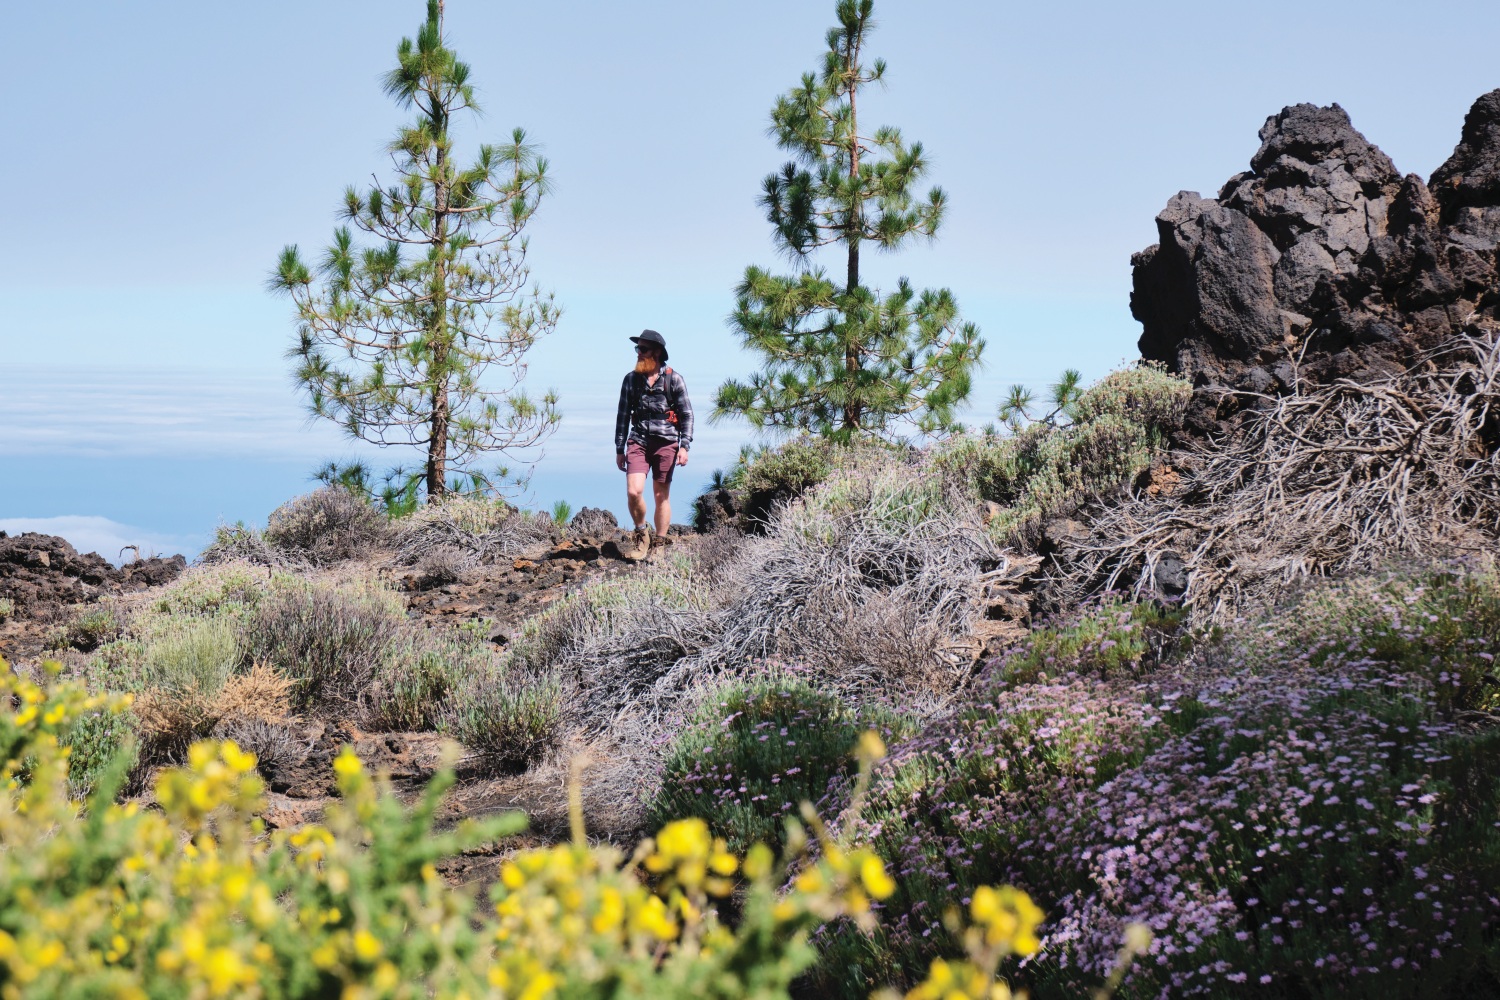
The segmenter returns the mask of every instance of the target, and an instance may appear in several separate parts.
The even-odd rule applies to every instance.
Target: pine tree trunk
[[[445,258],[450,195],[446,174],[447,160],[446,109],[439,97],[439,86],[435,83],[430,92],[432,122],[437,152],[434,185],[434,210],[432,244],[437,251],[432,282],[432,298],[429,326],[430,359],[428,373],[432,388],[427,475],[428,503],[438,503],[446,493],[446,454],[448,446],[450,417],[448,383],[449,346],[447,336],[447,299]],[[443,1],[438,0],[439,35],[441,31]]]
[[[858,376],[862,366],[861,346],[857,334],[847,339],[845,362],[850,392],[844,407],[843,429],[852,434],[860,429],[863,407],[856,391]],[[851,208],[846,235],[848,246],[847,279],[845,290],[846,297],[852,296],[859,284],[860,195],[855,187],[854,202]],[[851,78],[849,84],[850,122],[850,142],[849,175],[852,180],[858,177],[860,148],[857,121],[856,96],[857,82]],[[846,45],[846,73],[852,77],[857,61],[858,41],[851,32]]]

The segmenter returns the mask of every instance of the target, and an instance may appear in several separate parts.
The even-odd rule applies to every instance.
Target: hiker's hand
[[[617,466],[620,471],[625,471],[626,467],[626,456],[623,454],[617,454]]]
[[[676,454],[676,464],[680,466],[685,466],[688,462],[688,453],[686,450],[679,448]]]

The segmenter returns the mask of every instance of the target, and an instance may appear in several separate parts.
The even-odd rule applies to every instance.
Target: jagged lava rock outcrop
[[[81,554],[62,537],[29,532],[11,536],[0,530],[0,597],[13,601],[19,613],[35,618],[57,613],[68,605],[96,600],[101,596],[133,592],[170,582],[184,571],[187,562],[181,554],[167,558],[153,557],[126,564],[117,569],[96,553]]]
[[[1426,184],[1416,174],[1401,176],[1390,159],[1353,127],[1343,108],[1297,104],[1266,120],[1250,170],[1229,179],[1215,200],[1181,191],[1156,218],[1161,242],[1133,256],[1132,314],[1143,324],[1140,354],[1192,378],[1198,387],[1276,394],[1289,390],[1298,379],[1314,383],[1392,373],[1419,361],[1425,353],[1467,327],[1496,325],[1500,299],[1496,251],[1500,241],[1500,89],[1475,101],[1465,120],[1460,144]],[[1187,430],[1200,433],[1215,429],[1229,402],[1223,392],[1197,392]]]

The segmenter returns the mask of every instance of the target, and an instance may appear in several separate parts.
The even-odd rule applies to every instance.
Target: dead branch
[[[1200,622],[1226,618],[1246,599],[1306,577],[1338,575],[1374,567],[1393,557],[1453,555],[1492,545],[1500,526],[1500,467],[1497,463],[1496,388],[1500,375],[1500,346],[1493,335],[1466,335],[1410,372],[1371,383],[1343,380],[1280,397],[1257,397],[1234,435],[1196,448],[1197,467],[1172,494],[1138,495],[1093,512],[1091,536],[1066,542],[1050,581],[1065,600],[1098,590],[1128,588],[1140,595],[1165,591],[1160,572],[1165,560],[1187,576],[1183,600]]]

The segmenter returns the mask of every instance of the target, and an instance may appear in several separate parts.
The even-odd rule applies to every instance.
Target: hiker
[[[655,537],[665,542],[670,526],[670,486],[675,466],[686,465],[693,432],[693,413],[683,377],[665,364],[669,357],[663,336],[649,329],[630,339],[636,346],[637,364],[624,378],[618,406],[615,439],[618,468],[626,472],[628,509],[635,525],[631,555],[642,558],[653,544],[652,528],[647,522],[644,488],[648,470],[652,476],[655,505]]]

